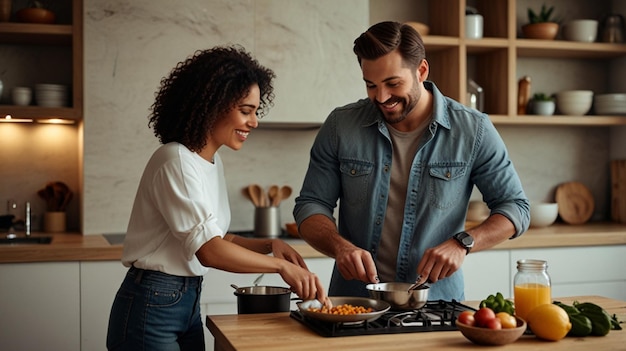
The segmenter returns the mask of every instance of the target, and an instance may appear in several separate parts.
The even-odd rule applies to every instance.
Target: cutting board
[[[626,223],[626,160],[615,160],[611,162],[611,179],[612,183],[611,192],[611,216],[612,220],[621,223]]]
[[[555,196],[559,209],[559,215],[564,222],[570,224],[584,224],[592,217],[595,203],[593,196],[589,189],[583,184],[579,182],[569,182],[558,185]]]

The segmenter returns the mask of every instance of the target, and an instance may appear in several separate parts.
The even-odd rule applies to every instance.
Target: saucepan
[[[291,291],[289,288],[272,286],[256,286],[241,287],[231,284],[235,291],[234,293],[237,297],[237,302],[238,314],[270,313],[281,312],[286,312],[290,311]]]
[[[409,288],[414,285],[410,283],[393,282],[389,283],[368,284],[366,287],[371,298],[384,301],[390,304],[393,310],[413,310],[421,308],[426,304],[428,297],[429,286],[428,284],[409,291]]]
[[[334,296],[329,298],[333,306],[348,304],[355,306],[361,306],[365,308],[372,308],[372,312],[343,315],[319,312],[315,312],[309,308],[322,308],[322,303],[317,300],[308,300],[296,303],[300,311],[304,316],[327,322],[340,323],[351,323],[369,321],[374,321],[391,308],[390,304],[384,301],[361,297],[342,297]]]

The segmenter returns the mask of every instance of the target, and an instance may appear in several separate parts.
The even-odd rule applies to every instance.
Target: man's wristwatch
[[[453,237],[462,247],[466,249],[466,254],[470,254],[469,253],[471,249],[474,245],[474,240],[472,236],[466,232],[460,232],[456,234]]]

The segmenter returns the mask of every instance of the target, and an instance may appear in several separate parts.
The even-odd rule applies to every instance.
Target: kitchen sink
[[[30,236],[29,237],[23,236],[16,236],[10,234],[0,239],[0,245],[12,245],[35,244],[50,244],[52,240],[52,236],[36,236],[38,237]]]

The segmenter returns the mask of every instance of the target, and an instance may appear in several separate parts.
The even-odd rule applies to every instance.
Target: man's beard
[[[417,104],[420,98],[421,94],[417,84],[414,84],[413,89],[409,92],[408,98],[403,98],[392,96],[384,103],[377,103],[383,115],[386,122],[391,125],[399,123],[407,118],[409,114],[413,111]],[[403,108],[398,115],[390,115],[386,113],[382,105],[389,102],[398,102]]]

